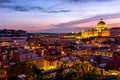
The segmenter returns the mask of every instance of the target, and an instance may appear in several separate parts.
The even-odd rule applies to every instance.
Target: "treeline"
[[[89,63],[83,63],[85,62],[79,63],[75,63],[73,67],[70,67],[72,68],[66,66],[66,63],[68,62],[63,63],[59,69],[57,70],[56,71],[54,74],[48,73],[44,73],[43,75],[42,71],[44,70],[41,70],[38,68],[33,64],[31,63],[19,62],[14,65],[12,65],[8,68],[7,75],[7,80],[22,80],[22,79],[25,80],[120,80],[120,76],[118,75],[104,75],[104,73],[101,69],[101,71],[97,70],[97,68],[96,67],[92,67],[87,64]],[[19,75],[24,75],[26,76],[21,79],[18,76]],[[111,74],[110,72],[109,74]]]
[[[25,36],[27,32],[27,31],[22,30],[18,30],[8,29],[2,29],[4,30],[0,30],[0,37],[4,37],[3,36],[7,37],[11,37],[16,36],[16,37]]]

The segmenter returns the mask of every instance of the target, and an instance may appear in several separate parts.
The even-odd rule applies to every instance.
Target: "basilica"
[[[83,30],[82,29],[81,36],[83,38],[97,37],[99,36],[103,37],[106,36],[104,37],[109,36],[110,36],[110,31],[111,30],[107,29],[107,25],[106,24],[103,20],[104,19],[100,19],[100,20],[97,25],[96,29],[86,30],[87,31]]]

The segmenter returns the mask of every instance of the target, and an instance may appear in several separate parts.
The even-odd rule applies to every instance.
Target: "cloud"
[[[14,5],[0,5],[0,8],[4,8],[11,9],[11,10],[23,12],[36,10],[40,11],[44,13],[59,13],[68,12],[72,12],[69,10],[62,10],[64,9],[60,10],[52,10],[48,11],[48,10],[41,7],[36,7],[38,6],[34,7],[36,6],[30,7],[26,6]]]
[[[14,6],[10,7],[10,8],[16,11],[29,11],[29,8],[24,7],[20,6]]]
[[[95,25],[94,21],[98,22],[100,18],[103,18],[105,21],[110,20],[112,20],[120,17],[120,13],[115,13],[117,14],[109,14],[99,15],[85,19],[78,20],[64,23],[62,23],[55,25],[50,25],[54,27],[54,28],[47,29],[45,30],[40,31],[43,32],[68,32],[77,31],[75,32],[79,31],[84,30],[82,29],[87,30],[96,26],[96,24]],[[119,22],[112,23],[109,21],[107,22],[109,23],[107,23],[109,27],[119,26],[118,27],[120,26]],[[80,24],[82,25],[83,23],[84,27],[79,25],[77,26],[75,25]],[[89,23],[92,22],[91,24]],[[94,24],[95,26],[93,26]]]
[[[84,27],[76,28],[74,28],[74,25],[73,27],[69,28],[71,27],[66,27],[62,28],[60,27],[52,28],[44,30],[39,31],[41,32],[45,32],[52,33],[50,32],[55,33],[60,33],[73,32],[79,32],[84,29],[85,30],[87,30],[91,28],[89,27],[82,28]]]
[[[0,8],[4,8],[11,9],[11,10],[24,12],[34,10],[42,10],[40,11],[45,10],[41,7],[29,7],[25,6],[13,5],[0,5]]]
[[[60,24],[54,26],[60,27],[64,27],[67,26],[65,27],[69,26],[68,27],[72,25],[81,24],[85,23],[99,20],[100,18],[107,19],[119,18],[120,17],[120,13],[115,13],[117,14],[106,14],[96,15],[96,16],[85,19],[78,20],[64,23],[60,23]]]
[[[36,10],[45,10],[41,7],[31,7],[31,9]]]
[[[113,0],[66,0],[69,2],[74,3],[79,2],[83,3],[90,2],[97,2],[110,1],[115,1]]]
[[[26,28],[33,29],[37,27],[32,26],[28,26],[30,27],[24,27]]]
[[[8,3],[12,1],[13,0],[0,0],[0,3]]]
[[[16,0],[0,0],[0,3],[6,3],[8,4],[1,4],[0,7],[0,8],[13,10],[16,11],[24,12],[33,11],[39,11],[40,12],[41,11],[43,13],[61,13],[70,12],[70,10],[63,9],[59,9],[55,10],[56,9],[51,9],[51,7],[45,8],[45,5],[44,8],[38,5],[29,5],[33,3],[39,2],[39,0],[33,1],[35,0],[22,0],[19,2],[24,2],[22,3],[20,3]],[[54,7],[56,7],[56,5],[61,5],[61,3],[57,3],[59,4],[55,4]],[[27,3],[29,4],[24,5],[23,3]],[[11,2],[13,3],[10,3]],[[43,1],[43,3],[44,3],[44,2]],[[52,7],[53,7],[53,6],[52,5]]]
[[[48,11],[48,13],[59,13],[68,12],[72,12],[69,10],[54,10],[52,11]]]
[[[29,8],[27,8],[23,6],[19,6],[11,5],[13,6],[9,5],[1,5],[0,8],[11,9],[11,10],[20,11],[29,11]]]

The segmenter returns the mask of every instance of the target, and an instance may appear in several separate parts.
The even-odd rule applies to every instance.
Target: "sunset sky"
[[[0,0],[0,29],[5,29],[3,28],[12,29],[19,29],[26,30],[32,32],[64,32],[79,31],[82,29],[88,29],[92,27],[95,28],[100,18],[104,18],[103,19],[106,23],[108,27],[108,28],[113,27],[120,27],[120,0]]]

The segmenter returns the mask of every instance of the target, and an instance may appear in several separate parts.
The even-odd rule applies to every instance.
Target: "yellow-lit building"
[[[96,54],[103,56],[112,58],[113,54],[113,52],[107,51],[97,51],[99,50],[95,51],[95,55]]]
[[[53,69],[57,69],[55,68],[61,67],[59,66],[63,63],[62,62],[58,60],[52,61],[47,60],[44,58],[34,58],[36,59],[31,59],[26,61],[26,62],[35,64],[39,69],[48,70]]]
[[[97,25],[96,29],[86,30],[88,31],[82,30],[81,35],[82,38],[87,38],[101,36],[110,36],[110,31],[111,30],[107,29],[107,25],[106,24],[103,20],[104,19],[100,19],[100,20]]]
[[[43,69],[45,70],[54,69],[60,67],[60,65],[63,63],[59,61],[60,60],[50,61],[44,60],[44,65]]]

